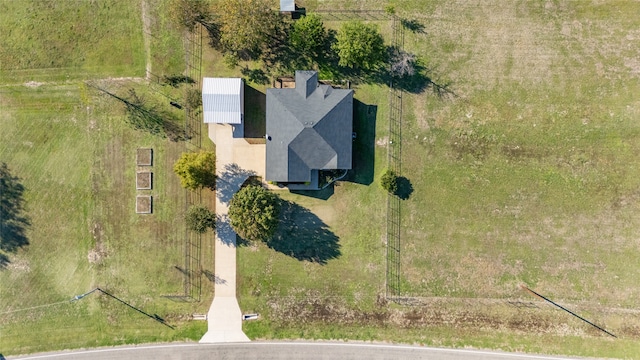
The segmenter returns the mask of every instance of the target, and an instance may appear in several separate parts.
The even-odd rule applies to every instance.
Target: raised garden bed
[[[136,160],[138,166],[152,166],[153,160],[153,150],[149,148],[139,148],[141,149],[137,149],[137,153]]]
[[[139,190],[148,190],[152,189],[152,172],[138,172],[136,175],[136,188]]]
[[[136,198],[136,213],[141,214],[151,214],[152,212],[152,196],[150,195],[138,195]]]

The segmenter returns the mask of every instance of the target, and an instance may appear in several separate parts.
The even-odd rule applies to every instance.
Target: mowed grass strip
[[[184,194],[170,170],[171,165],[183,150],[183,144],[176,144],[132,130],[125,124],[121,106],[98,94],[81,95],[83,86],[72,84],[32,88],[24,86],[4,87],[2,95],[3,119],[0,123],[0,157],[25,184],[28,213],[32,220],[28,233],[30,245],[13,256],[7,269],[0,271],[0,283],[2,287],[2,322],[0,344],[4,354],[11,354],[79,347],[196,338],[204,331],[203,324],[182,323],[186,314],[206,311],[208,304],[174,302],[162,296],[182,294],[182,275],[174,266],[183,266],[184,228],[182,222]],[[154,215],[135,215],[135,154],[138,147],[153,147],[155,156]],[[151,314],[156,313],[179,328],[174,331],[98,293],[74,303],[64,301],[99,286]]]

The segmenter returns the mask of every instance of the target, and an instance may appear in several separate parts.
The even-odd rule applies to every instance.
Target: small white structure
[[[244,115],[244,84],[242,78],[204,78],[202,92],[204,118],[204,122],[208,124],[212,123],[217,124],[230,124],[233,128],[233,133],[234,137],[244,137],[243,121]]]
[[[295,6],[295,0],[280,0],[280,11],[283,12],[292,12],[296,11]]]

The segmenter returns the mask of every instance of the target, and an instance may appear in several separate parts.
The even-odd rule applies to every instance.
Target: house
[[[242,138],[244,134],[243,117],[244,119],[244,84],[241,78],[205,78],[203,80],[202,95],[204,119],[204,123],[229,124],[233,129],[233,138]]]
[[[335,89],[329,85],[319,84],[317,71],[295,71],[295,88],[267,89],[266,96],[266,159],[265,180],[287,186],[291,189],[318,189],[318,180],[319,170],[352,169],[353,99],[353,90]]]

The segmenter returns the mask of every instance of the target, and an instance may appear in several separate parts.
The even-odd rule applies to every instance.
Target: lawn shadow
[[[281,220],[280,225],[276,233],[270,240],[266,241],[267,246],[277,251],[302,261],[307,261],[325,265],[329,260],[337,258],[341,255],[340,248],[339,239],[328,227],[325,223],[308,209],[290,201],[283,201],[281,211]]]
[[[410,180],[403,176],[397,178],[397,190],[394,195],[398,196],[401,200],[406,200],[410,197],[414,190],[414,189],[410,181]]]
[[[242,169],[236,163],[226,165],[221,174],[218,175],[216,182],[216,194],[222,203],[228,203],[236,192],[240,189],[243,183],[250,177],[255,175],[254,171]]]
[[[353,130],[356,136],[353,142],[352,161],[353,168],[344,180],[364,185],[368,185],[373,182],[374,174],[375,146],[375,135],[377,111],[377,105],[368,105],[354,98]]]
[[[322,200],[326,200],[330,198],[334,193],[334,184],[330,184],[330,185],[323,189],[319,190],[290,190],[291,193],[304,196],[311,197]]]
[[[266,132],[266,95],[258,90],[250,86],[245,83],[244,89],[245,91],[244,138],[260,138],[264,139]]]

